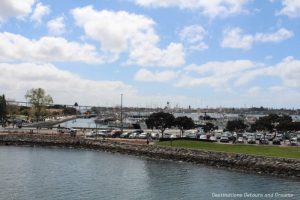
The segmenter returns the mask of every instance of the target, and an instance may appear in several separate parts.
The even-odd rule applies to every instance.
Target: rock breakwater
[[[0,145],[15,145],[38,146],[54,146],[58,147],[90,149],[105,151],[115,153],[127,154],[131,155],[147,157],[155,159],[162,159],[187,162],[198,164],[202,164],[234,170],[284,177],[293,177],[300,180],[300,160],[296,159],[280,158],[242,154],[217,152],[202,150],[195,150],[179,148],[166,147],[162,147],[154,145],[141,145],[129,144],[104,140],[92,140],[79,137],[77,138],[72,138],[68,136],[48,135],[13,134],[0,135]]]

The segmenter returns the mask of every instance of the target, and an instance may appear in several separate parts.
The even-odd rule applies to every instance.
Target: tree
[[[279,131],[288,131],[293,129],[292,125],[293,127],[292,119],[290,116],[286,115],[278,116],[280,115],[274,114],[270,114],[267,116],[261,117],[253,124],[251,126],[252,131],[257,131],[255,130],[264,131],[268,131],[272,132],[275,129]]]
[[[6,106],[7,108],[7,112],[10,117],[15,117],[18,113],[19,115],[20,106],[19,108],[18,104],[17,104],[13,101],[15,100],[9,102],[9,104],[8,102]]]
[[[63,109],[63,114],[68,115],[76,115],[77,114],[77,110],[75,108],[69,107],[67,107]]]
[[[174,125],[175,119],[175,118],[172,114],[163,112],[159,112],[155,113],[152,113],[148,118],[146,121],[147,124],[148,122],[147,127],[149,124],[149,128],[153,127],[152,128],[152,129],[155,128],[161,131],[163,138],[164,130],[165,132],[166,128],[170,128]]]
[[[152,116],[150,119],[150,117],[146,119],[145,122],[147,126],[148,130],[149,128],[153,130],[154,128],[154,121]]]
[[[270,131],[270,132],[274,129],[274,125],[269,121],[266,118],[262,117],[263,118],[259,118],[255,123],[251,125],[251,131]]]
[[[41,88],[36,88],[38,89],[32,89],[28,91],[27,92],[25,96],[25,97],[31,104],[33,108],[35,117],[38,119],[36,120],[40,120],[41,117],[44,116],[45,112],[44,113],[46,106],[53,103],[53,100],[51,96],[50,95],[46,95],[45,90]]]
[[[193,119],[186,116],[182,116],[184,117],[177,117],[175,120],[175,125],[176,125],[178,129],[180,129],[181,136],[182,136],[185,130],[191,129],[195,127],[194,121],[192,120]]]
[[[78,103],[76,101],[74,104],[75,107],[78,107]]]
[[[7,104],[4,93],[1,97],[0,95],[0,122],[3,127],[5,126],[7,119]]]
[[[244,125],[244,121],[240,119],[236,120],[229,121],[227,122],[226,129],[231,132],[241,132],[246,131],[244,130],[248,127],[245,123]]]
[[[214,126],[215,125],[209,122],[207,123],[206,124],[202,126],[204,132],[206,133],[215,129],[217,128]]]

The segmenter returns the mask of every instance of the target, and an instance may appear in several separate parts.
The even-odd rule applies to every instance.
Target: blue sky
[[[118,105],[123,92],[125,104],[129,106],[164,106],[168,100],[172,106],[215,107],[246,107],[255,106],[300,108],[300,60],[299,51],[300,17],[300,0],[267,0],[261,1],[247,0],[114,0],[91,1],[57,0],[0,0],[0,93],[4,93],[10,99],[23,100],[27,90],[38,87],[44,88],[53,98],[55,103],[70,104],[77,102],[82,105]]]

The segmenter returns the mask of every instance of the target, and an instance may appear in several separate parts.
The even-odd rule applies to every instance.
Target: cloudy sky
[[[53,98],[55,103],[89,105],[104,106],[120,104],[120,94],[124,93],[124,103],[128,106],[164,106],[168,100],[172,106],[215,107],[243,107],[258,106],[300,108],[300,0],[144,0],[77,0],[0,0],[0,93],[4,93],[8,98],[23,101],[26,91],[32,88],[43,87]]]

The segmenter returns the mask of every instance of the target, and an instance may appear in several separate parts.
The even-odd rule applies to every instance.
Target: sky
[[[120,94],[123,94],[124,106],[153,107],[164,106],[169,102],[172,107],[235,107],[245,107],[300,108],[300,0],[130,0],[8,0],[0,0],[0,93],[5,94],[7,98],[25,102],[25,93],[32,88],[42,88],[53,97],[54,103],[61,104],[73,104],[97,106],[115,106],[120,104]]]

